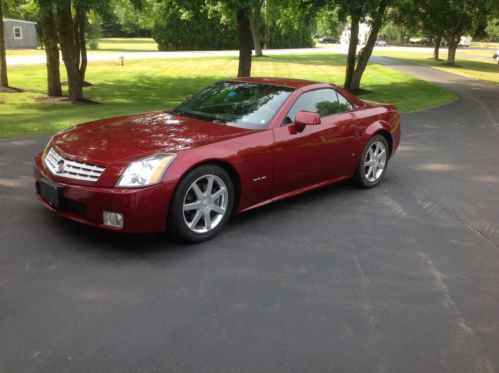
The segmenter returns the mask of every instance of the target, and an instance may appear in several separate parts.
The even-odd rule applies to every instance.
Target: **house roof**
[[[29,21],[25,20],[14,19],[8,18],[3,18],[3,22],[10,21],[18,22],[23,23],[32,24],[36,24],[36,22]]]

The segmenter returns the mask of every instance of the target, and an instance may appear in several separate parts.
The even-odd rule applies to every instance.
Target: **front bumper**
[[[164,231],[166,228],[169,204],[174,192],[176,182],[161,183],[150,187],[129,189],[119,188],[110,188],[76,185],[71,184],[54,179],[51,174],[44,166],[40,154],[34,158],[34,176],[36,183],[36,193],[38,198],[47,208],[61,216],[72,220],[106,230],[117,231],[128,233],[143,233]],[[41,197],[40,190],[40,181],[42,177],[61,186],[60,202],[57,208]],[[119,229],[103,224],[103,211],[116,212],[122,214],[124,218],[123,228]]]

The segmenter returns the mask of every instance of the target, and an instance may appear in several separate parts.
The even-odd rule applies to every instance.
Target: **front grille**
[[[51,148],[46,155],[44,161],[48,169],[55,175],[73,179],[88,181],[97,181],[105,169],[106,168],[98,166],[70,160],[64,158],[53,148]]]

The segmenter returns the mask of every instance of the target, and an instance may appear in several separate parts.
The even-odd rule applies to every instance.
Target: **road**
[[[223,51],[194,51],[148,52],[110,52],[88,51],[88,62],[99,61],[118,61],[122,55],[126,60],[124,61],[150,59],[181,58],[208,57],[213,56],[219,57],[230,56],[235,57],[240,53],[236,50],[227,50]],[[318,48],[273,49],[268,49],[263,52],[267,55],[280,55],[331,52],[332,53],[347,53],[347,45],[342,45],[338,44],[332,45],[322,45]],[[47,61],[44,54],[39,55],[17,56],[7,56],[7,65],[22,65],[43,64]],[[492,57],[494,50],[489,49],[469,48],[463,49],[466,53],[463,58],[475,59],[487,62],[493,62]],[[375,51],[399,52],[412,53],[423,53],[431,55],[434,48],[426,47],[410,47],[388,46],[386,47],[375,47]],[[485,57],[481,54],[485,51],[491,53]],[[461,54],[461,48],[457,53],[458,59]],[[446,51],[443,47],[442,53]],[[477,51],[476,55],[472,53]]]
[[[0,367],[2,372],[296,372],[499,372],[499,126],[499,88],[421,66],[413,66],[386,59],[379,61],[446,87],[459,97],[458,102],[422,112],[403,115],[403,140],[383,183],[373,190],[359,190],[345,182],[234,217],[223,233],[210,242],[187,246],[178,244],[165,235],[123,236],[99,231],[55,217],[35,200],[31,171],[33,155],[45,145],[47,137],[34,137],[0,141]]]

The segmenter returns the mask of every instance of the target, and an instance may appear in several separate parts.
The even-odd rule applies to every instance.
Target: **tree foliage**
[[[205,5],[193,9],[184,8],[174,3],[164,3],[157,6],[152,35],[158,45],[159,50],[204,50],[233,49],[237,48],[237,32],[234,17],[223,20],[222,15],[217,9],[211,9]]]
[[[311,36],[315,30],[316,24],[315,20],[316,8],[305,2],[294,0],[287,1],[279,0],[267,0],[265,8],[265,17],[264,21],[265,31],[266,48],[290,48],[313,47],[313,41]]]
[[[345,28],[346,24],[346,20],[340,20],[336,10],[330,5],[326,5],[320,9],[317,13],[316,18],[316,33],[322,36],[329,36],[340,37],[342,32]]]

